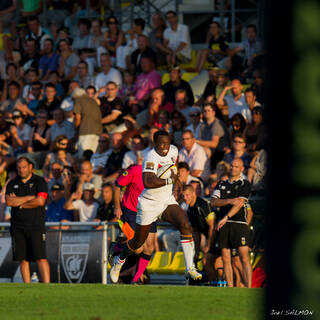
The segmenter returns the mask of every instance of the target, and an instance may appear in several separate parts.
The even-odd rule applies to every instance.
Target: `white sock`
[[[185,262],[186,266],[186,269],[188,269],[192,267],[194,267],[194,261],[193,261],[195,253],[195,248],[193,239],[192,238],[190,239],[181,239],[180,241],[182,249],[184,253]]]

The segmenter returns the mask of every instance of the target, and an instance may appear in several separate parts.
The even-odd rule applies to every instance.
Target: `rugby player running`
[[[174,146],[170,144],[170,138],[168,132],[164,131],[157,131],[154,135],[155,148],[148,152],[144,160],[142,169],[144,189],[138,200],[136,220],[136,227],[134,236],[126,245],[120,255],[115,257],[113,263],[110,273],[110,278],[113,283],[117,283],[121,269],[127,257],[133,253],[137,253],[139,248],[143,245],[149,234],[152,223],[159,218],[172,224],[181,232],[181,244],[184,255],[186,266],[186,277],[195,280],[199,280],[203,277],[195,268],[193,260],[195,252],[191,226],[189,222],[186,214],[179,206],[173,195],[173,184],[178,182],[178,176],[172,172],[171,177],[166,179],[157,178],[156,172],[160,167],[176,163],[178,156],[178,149]]]

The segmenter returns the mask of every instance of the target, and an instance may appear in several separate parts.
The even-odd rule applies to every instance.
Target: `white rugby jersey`
[[[164,157],[159,155],[154,148],[147,153],[142,165],[143,169],[142,168],[143,172],[152,172],[156,174],[158,169],[165,165],[176,164],[178,156],[178,149],[174,145],[170,145],[169,153]],[[171,183],[170,185],[166,185],[162,187],[149,189],[145,188],[139,198],[142,199],[154,200],[159,201],[164,201],[168,199],[172,194],[173,186]]]

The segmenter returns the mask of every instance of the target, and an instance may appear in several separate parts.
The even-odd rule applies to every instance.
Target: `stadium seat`
[[[179,251],[180,252],[176,252],[167,272],[169,274],[184,274],[186,266],[185,265],[185,261],[183,252]]]
[[[163,273],[163,270],[168,269],[172,259],[172,252],[166,252],[158,251],[160,252],[156,252],[152,260],[149,264],[147,268],[148,273],[152,274],[153,273]]]
[[[249,84],[243,84],[242,87],[242,92],[245,92],[246,89],[252,86]]]
[[[199,74],[195,72],[184,72],[181,77],[184,80],[188,82],[194,78]],[[163,85],[169,81],[170,79],[170,77],[169,73],[164,73],[162,77],[162,85]]]
[[[186,69],[195,68],[196,66],[196,55],[197,55],[195,50],[193,48],[191,55],[191,61],[189,63],[183,64],[179,64],[180,69]]]

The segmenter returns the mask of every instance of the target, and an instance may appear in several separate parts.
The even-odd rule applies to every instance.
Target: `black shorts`
[[[218,239],[219,247],[220,249],[225,248],[237,248],[243,246],[249,246],[249,242],[250,236],[249,227],[245,224],[239,223],[227,222],[220,230]]]
[[[123,222],[127,222],[134,231],[136,228],[136,212],[133,211],[125,207],[121,206],[121,208],[123,215],[122,214],[121,219]],[[157,231],[157,226],[156,222],[154,222],[151,224],[150,233],[156,233]]]
[[[30,261],[34,261],[42,259],[46,259],[46,235],[45,231],[34,230],[32,231],[14,228],[10,230],[12,239],[13,259],[16,261],[20,261],[25,260]]]

